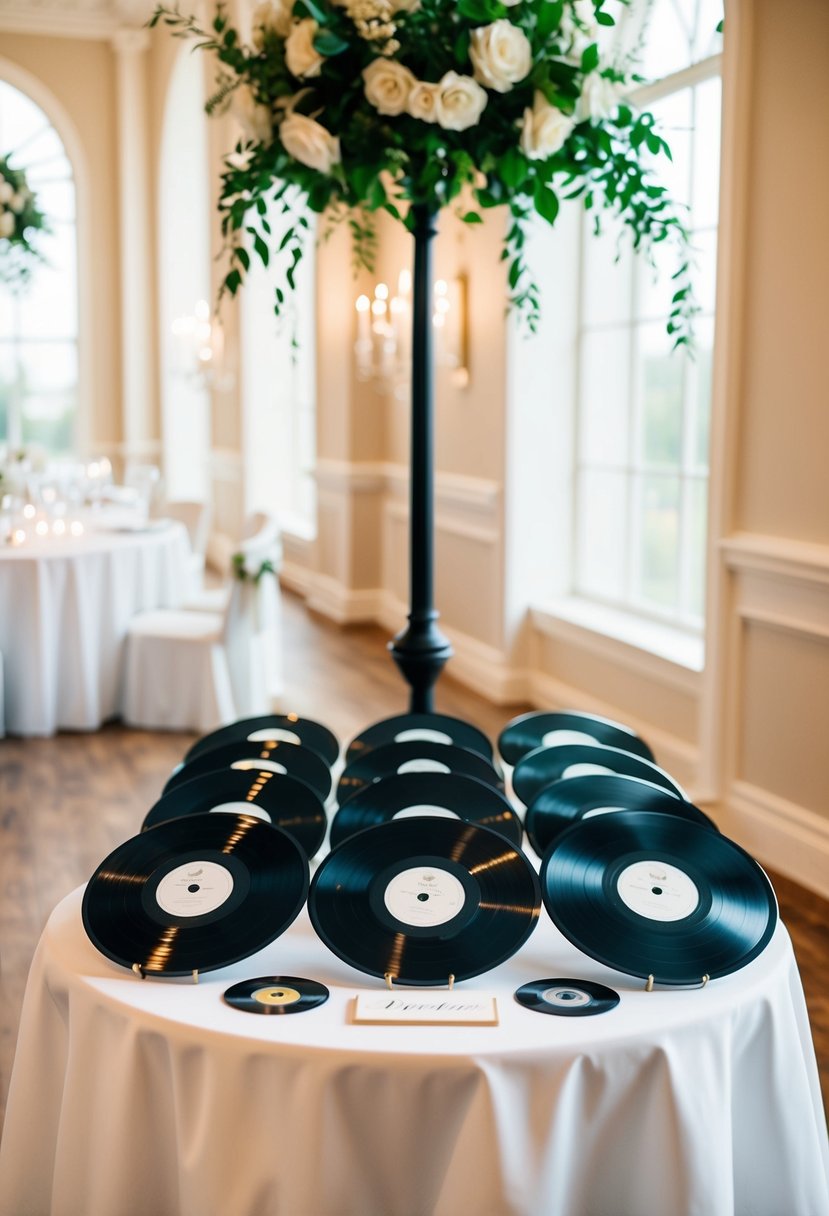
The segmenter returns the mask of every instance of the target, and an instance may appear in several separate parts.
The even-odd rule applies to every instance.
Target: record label
[[[251,815],[266,822],[271,822],[271,818],[266,811],[252,803],[237,801],[232,801],[210,807],[209,813],[241,813]]]
[[[518,1003],[533,1011],[551,1015],[576,1017],[591,1016],[607,1012],[616,1007],[620,1001],[619,994],[615,990],[590,981],[570,979],[544,979],[523,984],[514,994]]]
[[[412,818],[421,817],[438,817],[460,819],[461,817],[455,812],[447,808],[428,804],[421,804],[408,807],[396,812],[393,816],[394,819]]]
[[[295,732],[278,728],[271,728],[254,731],[245,737],[248,742],[262,742],[269,741],[286,742],[297,745],[301,745],[301,739]]]
[[[547,989],[541,994],[543,1000],[552,1005],[567,1008],[577,1008],[590,1004],[590,997],[588,993],[582,990],[568,987],[553,987]]]
[[[431,742],[447,745],[452,745],[453,741],[451,737],[444,732],[426,728],[404,730],[394,735],[393,742],[399,743],[416,741]]]
[[[444,924],[456,917],[462,909],[465,901],[464,887],[457,877],[442,869],[415,867],[403,871],[390,881],[384,893],[384,905],[395,919],[410,927],[432,927]]]
[[[197,859],[182,865],[177,866],[163,877],[155,890],[155,898],[160,907],[168,914],[177,917],[200,916],[215,911],[224,905],[232,894],[234,885],[230,871],[218,863]]]
[[[247,771],[254,769],[269,771],[287,775],[289,770],[283,765],[277,762],[267,759],[253,759],[240,760],[234,761],[229,767],[235,770],[242,771]]]
[[[452,771],[450,767],[442,763],[437,760],[426,757],[420,757],[402,763],[396,770],[397,774],[405,774],[415,772],[435,772],[448,773]]]
[[[301,1000],[301,995],[296,989],[288,987],[268,987],[256,989],[251,995],[253,999],[264,1005],[275,1006],[291,1005]]]
[[[550,747],[577,744],[591,744],[595,742],[593,736],[586,733],[574,730],[556,729],[545,733],[541,738],[541,746]]]
[[[663,861],[644,859],[628,865],[620,874],[617,880],[617,890],[624,904],[638,914],[652,920],[666,922],[682,920],[693,913],[699,904],[699,892],[693,880],[680,869]]]

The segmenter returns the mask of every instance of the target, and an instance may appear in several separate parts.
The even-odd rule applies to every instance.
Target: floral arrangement
[[[256,585],[265,574],[276,574],[276,567],[273,560],[267,558],[257,562],[251,562],[246,552],[241,551],[234,554],[231,559],[232,571],[235,577],[243,582],[251,581]]]
[[[9,156],[0,157],[0,279],[9,282],[22,282],[30,275],[33,263],[41,257],[31,241],[32,232],[46,229],[46,218],[37,206],[35,195],[28,185],[24,171],[12,167]]]
[[[504,205],[511,211],[503,249],[511,298],[534,329],[539,313],[539,296],[523,252],[525,224],[533,211],[554,224],[562,198],[579,197],[587,210],[615,212],[630,229],[635,247],[675,239],[679,250],[677,286],[668,327],[678,345],[687,342],[694,308],[688,281],[687,236],[682,221],[650,170],[651,157],[670,153],[648,113],[635,113],[622,94],[634,78],[626,64],[602,59],[598,31],[615,23],[603,0],[264,0],[254,10],[250,40],[247,44],[219,4],[209,32],[178,10],[158,6],[149,23],[170,25],[176,37],[193,37],[220,62],[216,93],[208,103],[208,113],[232,106],[246,135],[225,160],[219,204],[230,263],[222,288],[235,295],[249,267],[251,248],[266,265],[275,252],[287,252],[286,283],[291,289],[308,224],[295,208],[296,186],[312,211],[349,218],[357,263],[371,267],[376,238],[372,214],[382,210],[411,227],[413,205],[436,211],[455,202],[465,223],[481,223],[483,210]],[[292,217],[275,251],[267,215],[274,200]],[[278,314],[286,299],[280,287],[275,306]]]

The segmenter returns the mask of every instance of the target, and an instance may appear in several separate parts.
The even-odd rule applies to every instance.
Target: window
[[[695,265],[694,283],[701,310],[696,323],[696,359],[673,355],[665,326],[673,291],[671,250],[659,251],[657,276],[645,258],[632,254],[627,238],[610,227],[597,239],[589,216],[581,229],[577,388],[573,588],[576,595],[700,634],[704,617],[710,396],[713,341],[720,121],[720,36],[715,31],[722,7],[707,0],[661,0],[646,11],[640,71],[650,82],[633,99],[655,113],[674,154],[671,166],[660,157],[659,175],[677,202],[686,205]]]
[[[5,81],[0,81],[0,152],[12,156],[13,166],[23,169],[51,228],[37,240],[44,259],[34,270],[24,289],[16,291],[0,281],[0,443],[39,445],[49,453],[60,454],[72,450],[78,391],[78,316],[76,206],[73,173],[63,143],[45,113],[28,96]]]

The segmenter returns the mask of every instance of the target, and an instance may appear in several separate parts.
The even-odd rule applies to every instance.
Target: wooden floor
[[[0,1119],[4,1109],[25,980],[37,939],[51,909],[66,894],[88,878],[99,862],[120,842],[139,831],[144,815],[194,736],[133,731],[112,724],[96,734],[62,734],[50,740],[0,740],[0,1092]],[[405,709],[404,688],[385,650],[385,637],[375,628],[341,629],[308,616],[295,599],[286,599],[287,708],[325,723],[346,742],[368,723]],[[793,938],[803,980],[817,1050],[825,1103],[829,1106],[829,904],[788,881],[773,875],[783,918]],[[506,720],[526,707],[495,707],[444,677],[438,691],[437,710],[469,719],[495,739]]]

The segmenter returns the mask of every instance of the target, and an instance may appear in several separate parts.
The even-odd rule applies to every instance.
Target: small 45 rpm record
[[[337,789],[337,797],[340,807],[354,794],[377,781],[392,776],[419,772],[452,773],[476,778],[503,792],[504,782],[491,763],[478,753],[452,744],[438,743],[426,740],[411,740],[403,743],[392,743],[375,748],[352,761],[341,774]]]
[[[534,711],[520,716],[510,721],[501,733],[498,740],[499,753],[506,763],[514,766],[524,756],[542,746],[555,746],[573,743],[598,743],[628,751],[652,761],[654,757],[650,748],[635,732],[623,725],[592,714],[573,711],[567,712],[546,712]]]
[[[371,725],[352,740],[346,751],[346,765],[350,765],[356,758],[386,744],[416,740],[455,745],[476,752],[492,764],[493,760],[492,745],[483,732],[466,721],[450,716],[434,713],[412,713],[389,717]]]
[[[320,795],[302,780],[270,770],[237,770],[229,768],[207,773],[177,786],[158,800],[146,815],[143,825],[144,830],[170,820],[210,813],[244,814],[262,819],[290,834],[301,846],[309,858],[317,852],[324,839],[327,823],[324,807]]]
[[[612,774],[566,778],[555,782],[540,791],[527,809],[524,824],[530,842],[540,858],[558,836],[575,822],[584,818],[630,810],[669,814],[699,823],[714,831],[718,830],[712,820],[694,805],[663,788],[641,778]]]
[[[228,744],[241,742],[282,741],[301,744],[318,754],[329,767],[337,760],[339,753],[339,743],[334,734],[325,726],[315,721],[290,714],[286,715],[267,715],[243,719],[218,729],[197,740],[185,755],[185,764],[205,753]]]
[[[452,773],[414,772],[390,777],[363,788],[339,808],[332,821],[330,837],[331,846],[335,847],[357,832],[399,818],[430,817],[430,824],[423,827],[423,840],[428,841],[432,817],[454,818],[493,829],[516,846],[520,846],[523,832],[521,822],[504,795],[494,788],[474,778]]]
[[[334,849],[318,866],[309,895],[309,913],[316,932],[329,949],[357,970],[414,986],[446,983],[450,974],[459,980],[485,972],[511,956],[527,940],[537,921],[540,903],[537,875],[523,853],[491,829],[448,819],[433,819],[424,838],[423,821],[411,819],[397,820],[359,832]]]
[[[287,976],[271,976],[242,981],[227,989],[222,996],[225,1002],[235,1008],[245,1012],[266,1015],[281,1015],[306,1012],[324,1003],[329,998],[329,989],[324,985],[312,980]]]
[[[251,955],[275,939],[292,923],[303,905],[308,890],[309,868],[306,855],[290,835],[252,816],[205,814],[163,823],[121,844],[103,861],[87,884],[82,903],[83,926],[97,950],[115,962],[149,975],[178,976],[219,968]]]
[[[162,792],[164,796],[178,786],[210,772],[221,770],[268,770],[289,775],[304,782],[317,792],[323,801],[327,798],[332,785],[330,769],[317,753],[302,745],[276,740],[264,740],[252,743],[245,741],[226,745],[204,753],[178,768],[168,779]]]
[[[512,776],[512,788],[518,798],[527,806],[547,786],[559,780],[589,775],[610,774],[637,777],[662,787],[681,798],[685,798],[684,790],[667,773],[654,763],[625,750],[600,744],[573,743],[539,748],[524,755],[516,764]]]
[[[616,1007],[620,1001],[619,994],[615,990],[597,983],[584,980],[554,978],[533,981],[522,985],[514,994],[516,1000],[525,1007],[537,1012],[558,1016],[582,1017],[605,1013]]]
[[[581,821],[570,828],[550,847],[542,867],[541,880],[544,903],[554,923],[571,942],[589,956],[617,970],[670,985],[699,984],[706,976],[711,979],[733,973],[755,959],[770,941],[777,921],[776,901],[770,883],[760,866],[733,841],[697,823],[664,814],[622,811],[615,814]]]

